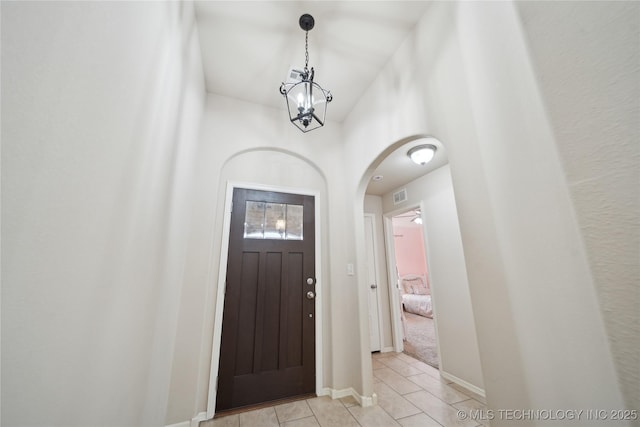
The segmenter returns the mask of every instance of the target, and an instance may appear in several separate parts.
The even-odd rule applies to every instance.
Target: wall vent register
[[[407,192],[406,188],[394,193],[393,194],[393,199],[394,205],[404,202],[408,199]]]

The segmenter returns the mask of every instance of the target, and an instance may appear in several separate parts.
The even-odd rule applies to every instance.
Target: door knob
[[[311,300],[315,298],[315,293],[312,291],[308,291],[306,294],[307,299]]]

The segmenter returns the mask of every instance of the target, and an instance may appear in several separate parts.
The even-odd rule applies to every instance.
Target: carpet
[[[426,363],[435,368],[439,368],[437,348],[435,333],[435,326],[432,319],[405,312],[406,319],[407,333],[406,339],[404,342],[404,353]]]

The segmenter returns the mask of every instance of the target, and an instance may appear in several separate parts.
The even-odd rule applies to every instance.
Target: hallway
[[[448,381],[440,378],[439,371],[420,361],[401,353],[377,353],[372,356],[374,380],[374,389],[378,397],[378,405],[365,408],[360,407],[352,396],[334,400],[326,396],[288,403],[219,418],[201,423],[199,427],[256,427],[351,426],[358,427],[386,426],[423,427],[458,426],[470,427],[483,425],[471,420],[477,411],[486,409],[483,398]],[[459,411],[465,411],[463,415],[459,417]]]
[[[457,419],[459,407],[488,405],[493,410],[632,410],[640,408],[640,125],[640,1],[402,1],[253,1],[0,1],[1,141],[1,394],[1,426],[69,427],[112,426],[194,427],[213,416],[217,400],[222,342],[225,291],[241,289],[227,282],[233,187],[314,196],[314,234],[302,233],[302,242],[314,244],[313,271],[295,272],[308,310],[280,316],[292,304],[259,306],[261,315],[230,311],[250,329],[268,322],[269,332],[297,317],[296,330],[314,331],[315,386],[297,405],[269,399],[272,408],[202,423],[212,425],[474,425]],[[403,335],[397,277],[409,273],[426,275],[435,310],[441,375],[488,397],[485,403],[441,379],[436,370],[403,355],[385,353],[371,358],[372,341],[386,352],[400,349]],[[307,63],[334,99],[328,107],[325,126],[306,133],[290,122],[293,101],[277,90]],[[395,244],[392,217],[404,213],[421,220],[428,271],[401,271],[386,252]],[[413,162],[408,151],[435,137],[443,164],[420,177],[405,178],[404,171],[430,166]],[[365,215],[373,215],[377,278],[368,279]],[[317,25],[307,40],[298,22],[302,12],[313,15]],[[500,419],[497,412],[492,427],[545,424],[536,420]],[[314,394],[354,397],[377,405],[363,408],[351,399],[310,398]],[[267,282],[247,272],[245,280],[262,293]],[[397,149],[399,164],[387,173],[379,169]],[[281,285],[285,269],[269,269],[269,283]],[[395,184],[375,195],[368,185],[373,181]],[[611,420],[591,420],[590,425],[611,427]],[[279,218],[268,229],[281,236]],[[254,391],[275,390],[274,380]],[[617,425],[640,427],[640,419]]]

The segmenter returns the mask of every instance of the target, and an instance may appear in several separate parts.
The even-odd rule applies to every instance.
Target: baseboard
[[[372,396],[363,396],[357,393],[354,388],[349,388],[337,390],[330,388],[323,388],[316,394],[319,396],[328,396],[334,399],[338,399],[351,396],[363,407],[373,406],[377,404],[377,396],[374,392]],[[174,424],[164,427],[199,427],[199,423],[207,420],[207,412],[201,412],[189,421]]]
[[[338,399],[346,397],[351,396],[358,402],[360,406],[365,407],[373,406],[377,404],[377,396],[375,393],[371,396],[363,396],[357,393],[354,388],[349,388],[337,390],[330,388],[324,388],[318,393],[318,396],[328,396],[334,399]]]
[[[338,390],[326,387],[317,392],[318,397],[319,396],[328,396],[332,398],[333,399],[338,399],[352,395],[351,390],[354,390],[351,388]]]
[[[207,420],[207,417],[206,412],[202,412],[198,414],[190,421],[185,421],[165,426],[166,427],[199,427],[199,423]]]
[[[376,393],[373,393],[372,396],[364,396],[360,395],[357,393],[352,389],[353,393],[352,396],[357,400],[361,407],[368,407],[372,406],[377,405],[378,398]]]
[[[391,347],[384,347],[381,351],[381,353],[394,352],[395,350],[393,346],[389,346]]]
[[[444,371],[440,369],[440,375],[444,378],[453,382],[483,397],[486,397],[485,390],[482,389],[470,383]]]
[[[192,419],[189,425],[189,427],[199,427],[199,423],[207,420],[207,413],[205,412],[200,412],[193,418]]]

